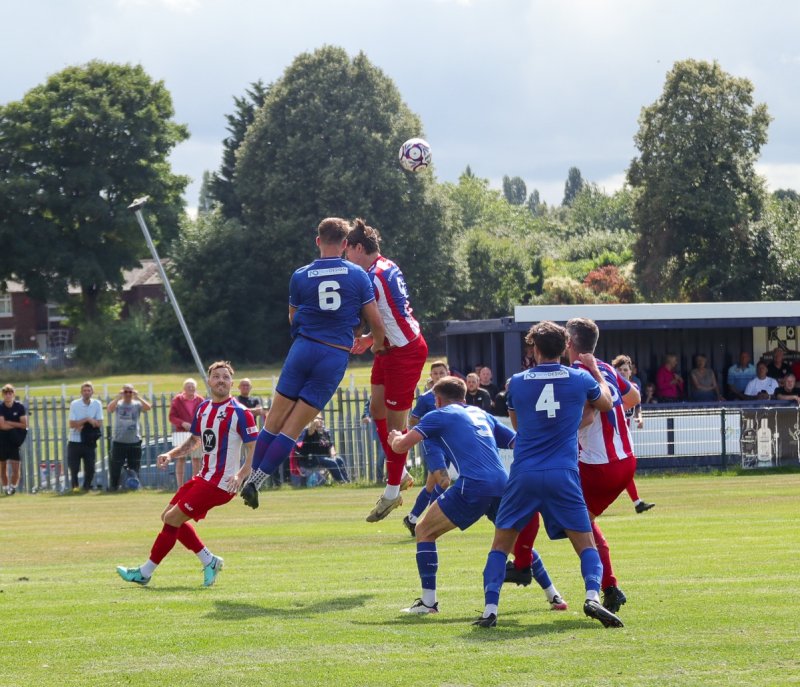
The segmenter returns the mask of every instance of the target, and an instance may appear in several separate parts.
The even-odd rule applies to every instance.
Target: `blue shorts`
[[[297,336],[291,347],[283,367],[275,390],[290,400],[301,400],[311,406],[320,410],[326,406],[336,391],[346,371],[349,355],[347,351],[339,349]]]
[[[460,483],[456,482],[441,495],[436,501],[445,516],[461,530],[465,530],[479,520],[485,514],[494,523],[501,497],[479,495],[474,492],[464,492],[458,487]]]
[[[496,528],[522,530],[537,510],[541,513],[549,539],[560,539],[566,537],[565,530],[573,530],[577,532],[591,532],[591,525],[581,486],[578,469],[563,469],[515,471],[513,462],[510,475],[495,521]]]

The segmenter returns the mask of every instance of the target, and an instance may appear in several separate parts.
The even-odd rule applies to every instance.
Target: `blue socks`
[[[436,542],[418,542],[417,547],[416,560],[423,590],[436,590],[436,577],[438,569],[438,556]]]
[[[282,433],[277,434],[279,435],[273,437],[268,446],[264,455],[259,464],[259,469],[266,474],[271,474],[290,454],[296,443],[295,439]]]
[[[549,576],[541,558],[535,548],[532,553],[532,574],[534,579],[541,588],[546,590],[553,584]]]
[[[589,547],[580,552],[581,572],[584,579],[588,599],[588,592],[594,592],[594,596],[599,594],[603,572],[603,568],[599,554],[595,548]]]
[[[262,428],[257,438],[253,456],[252,467],[253,472],[260,469],[267,450],[276,436],[276,435]],[[267,472],[266,470],[262,470],[263,472]]]
[[[498,550],[491,550],[487,558],[486,566],[483,573],[485,598],[485,604],[489,605],[491,604],[496,606],[499,602],[499,596],[505,577],[507,554]]]

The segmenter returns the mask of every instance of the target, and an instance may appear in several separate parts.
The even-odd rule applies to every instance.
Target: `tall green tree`
[[[510,205],[524,205],[527,195],[527,188],[523,179],[517,176],[511,177],[505,175],[503,178],[503,194]]]
[[[640,152],[628,170],[628,182],[637,191],[634,214],[639,234],[635,245],[636,271],[640,287],[648,298],[694,301],[751,300],[759,298],[768,264],[769,235],[757,222],[765,201],[764,184],[753,168],[766,139],[770,118],[765,105],[754,103],[752,82],[726,74],[717,63],[688,60],[676,63],[668,74],[661,97],[641,112],[635,143]]]
[[[380,230],[383,240],[382,251],[400,265],[408,281],[413,306],[422,319],[445,313],[455,289],[449,266],[452,232],[446,199],[436,188],[431,170],[415,173],[404,172],[397,162],[397,151],[404,140],[424,133],[419,118],[408,109],[393,82],[361,53],[351,59],[342,48],[326,47],[297,57],[281,78],[272,86],[238,150],[234,181],[236,192],[243,205],[245,227],[254,249],[242,261],[242,268],[260,285],[268,306],[257,311],[254,327],[265,336],[265,355],[280,355],[288,343],[285,307],[289,277],[294,268],[315,258],[314,234],[319,221],[326,216],[361,217]]]
[[[236,193],[235,176],[237,152],[243,141],[246,133],[253,121],[257,112],[263,105],[269,89],[260,79],[250,84],[243,96],[234,97],[234,113],[226,115],[228,136],[223,140],[223,158],[219,171],[213,174],[209,184],[209,196],[220,208],[224,216],[228,218],[242,219],[242,205]]]
[[[567,207],[571,206],[575,198],[585,185],[580,170],[576,167],[571,167],[568,171],[568,176],[565,184],[564,197],[562,203],[563,206]]]
[[[37,299],[64,300],[69,284],[81,288],[84,320],[95,320],[99,313],[98,304],[103,292],[122,283],[122,270],[135,266],[146,250],[136,219],[125,209],[134,198],[149,194],[148,223],[156,241],[173,240],[183,208],[181,196],[189,179],[171,173],[168,158],[174,146],[188,137],[187,127],[174,122],[171,96],[162,82],[153,81],[141,66],[123,65],[95,61],[63,70],[27,93],[22,100],[0,107],[0,243],[3,247],[0,278],[17,277]]]

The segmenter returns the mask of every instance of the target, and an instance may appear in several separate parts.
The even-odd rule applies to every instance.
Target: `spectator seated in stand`
[[[707,359],[705,355],[701,354],[696,354],[695,359],[695,366],[691,371],[689,377],[689,399],[693,401],[719,401],[723,400],[722,396],[718,387],[715,372],[707,366]]]
[[[319,414],[307,427],[299,437],[295,450],[295,461],[300,471],[326,469],[334,481],[341,483],[346,483],[350,481],[344,461],[338,456],[330,435],[324,425],[323,417]]]
[[[799,405],[800,405],[800,388],[796,388],[796,378],[794,374],[790,372],[783,379],[775,393],[775,400],[788,401],[793,401]]]
[[[772,359],[767,365],[767,376],[776,379],[779,383],[792,371],[789,363],[784,360],[784,349],[779,346],[774,349],[772,353]]]
[[[767,363],[761,359],[756,368],[756,377],[749,382],[745,390],[745,395],[748,400],[770,400],[778,387],[778,382],[773,378],[767,376]]]
[[[666,353],[663,364],[658,370],[656,376],[656,381],[657,395],[659,402],[666,403],[675,403],[683,400],[684,392],[684,382],[681,376],[677,371],[678,359],[676,354],[672,353]]]
[[[727,378],[727,392],[729,400],[746,400],[745,391],[747,385],[756,375],[756,371],[755,366],[752,362],[750,353],[746,351],[741,351],[739,355],[739,361],[728,369]]]
[[[491,399],[493,400],[499,392],[498,386],[493,381],[493,372],[491,368],[487,366],[482,366],[478,372],[479,378],[479,385],[488,392]]]
[[[644,392],[641,403],[644,404],[654,404],[658,403],[656,384],[652,382],[648,382],[645,387]]]

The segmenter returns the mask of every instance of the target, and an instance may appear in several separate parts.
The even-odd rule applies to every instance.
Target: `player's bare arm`
[[[290,327],[293,322],[293,319],[296,312],[297,308],[293,306],[289,306],[288,312],[288,316]]]
[[[239,489],[245,482],[251,473],[252,469],[252,463],[255,446],[255,442],[250,442],[244,445],[245,457],[244,463],[234,476],[229,479],[227,487],[227,491],[233,493],[237,493]]]
[[[424,437],[417,431],[410,431],[406,433],[397,430],[393,430],[389,433],[388,442],[394,452],[401,453],[406,453],[414,446],[422,441]]]
[[[639,389],[631,382],[629,391],[622,396],[623,406],[626,409],[639,405],[641,401],[641,395]]]
[[[376,354],[384,349],[385,331],[385,327],[376,302],[374,300],[362,307],[362,315],[369,327],[370,331],[369,337],[373,340],[369,344],[373,353]]]
[[[173,459],[183,457],[189,454],[202,443],[199,436],[190,436],[179,446],[172,449],[164,454],[160,454],[157,458],[157,466],[162,469],[167,467],[167,466]]]

